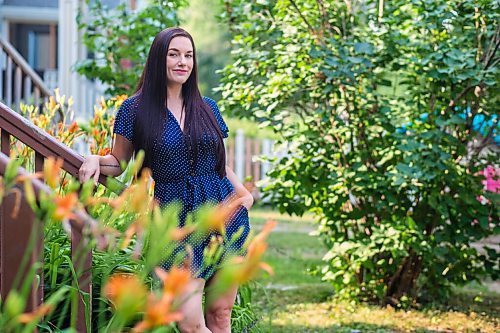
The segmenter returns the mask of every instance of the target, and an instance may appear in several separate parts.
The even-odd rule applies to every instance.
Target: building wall
[[[59,0],[4,0],[3,5],[9,6],[30,7],[42,7],[57,8]]]
[[[31,7],[40,7],[59,8],[59,0],[3,0],[3,6],[4,5],[8,6]],[[113,7],[121,3],[128,3],[128,0],[100,0],[103,4],[108,6]],[[2,1],[0,0],[0,4],[2,4]]]

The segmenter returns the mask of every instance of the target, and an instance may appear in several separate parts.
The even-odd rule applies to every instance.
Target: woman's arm
[[[238,198],[241,199],[242,203],[240,203],[248,209],[251,208],[254,202],[253,196],[251,194],[244,186],[230,167],[226,166],[226,171],[227,177],[233,186],[235,190],[235,192]]]
[[[79,179],[82,183],[93,177],[95,183],[96,185],[100,174],[115,177],[123,173],[123,171],[120,166],[120,161],[124,161],[128,163],[133,153],[133,147],[132,143],[120,135],[116,135],[111,154],[105,155],[106,156],[91,155],[86,157],[84,162],[79,170]]]

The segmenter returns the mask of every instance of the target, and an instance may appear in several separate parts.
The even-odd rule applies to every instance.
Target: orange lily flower
[[[113,304],[117,312],[123,312],[134,313],[142,310],[147,293],[145,286],[136,275],[123,273],[121,274],[116,274],[110,277],[103,289],[103,292],[106,296]]]
[[[55,188],[59,183],[59,180],[61,169],[63,165],[64,160],[63,159],[59,157],[56,160],[54,157],[50,157],[45,160],[45,162],[43,168],[43,172],[44,178],[47,183],[51,188]]]
[[[98,155],[103,156],[107,155],[111,153],[111,148],[107,147],[103,148],[99,148],[98,153]]]
[[[51,110],[55,108],[57,105],[57,104],[54,98],[52,97],[54,96],[50,96],[49,99],[49,101],[50,102],[46,103],[46,107]]]
[[[148,300],[147,306],[143,321],[139,322],[134,328],[133,332],[142,332],[151,328],[162,326],[181,320],[184,316],[179,312],[171,312],[173,297],[170,295],[163,295],[160,299],[156,298],[154,294],[150,294]]]
[[[115,107],[118,108],[122,105],[121,104],[129,97],[125,94],[121,94],[123,95],[118,95],[110,99],[114,101],[115,101]]]
[[[0,177],[0,198],[3,198],[4,197],[5,189],[4,178],[2,177]]]
[[[175,241],[179,241],[182,240],[188,235],[192,233],[196,230],[196,227],[194,226],[185,226],[181,228],[173,228],[170,232],[170,238]]]
[[[148,184],[150,179],[151,172],[148,170],[144,170],[141,175],[141,177],[134,185],[129,187],[126,195],[130,197],[130,204],[131,210],[135,212],[140,213],[146,212],[150,205],[152,200],[149,196],[148,192],[149,188]]]
[[[276,226],[277,225],[277,221],[273,220],[268,220],[263,227],[260,233],[256,235],[252,241],[252,243],[257,242],[264,242],[272,231]],[[251,244],[250,243],[249,250],[250,252],[250,247],[253,245]]]
[[[41,318],[49,313],[53,310],[53,306],[49,304],[42,304],[34,311],[29,313],[25,313],[20,315],[15,319],[20,323],[26,324],[32,322]]]
[[[220,203],[209,212],[205,223],[201,224],[199,229],[203,232],[207,230],[210,231],[214,230],[218,231],[223,232],[225,224],[228,220],[230,216],[234,214],[241,204],[242,200],[241,198],[230,197],[230,198]]]
[[[266,270],[269,274],[273,274],[273,269],[267,264],[260,261],[267,248],[267,245],[265,241],[267,237],[276,224],[276,221],[268,221],[258,235],[253,238],[248,248],[247,255],[244,257],[238,256],[232,258],[223,265],[218,274],[212,286],[213,290],[210,297],[205,300],[209,303],[214,302],[218,295],[222,295],[226,291],[229,286],[235,286],[243,284],[252,279],[257,273],[259,269]]]
[[[175,297],[179,295],[184,291],[188,284],[191,279],[191,275],[189,271],[183,268],[173,267],[169,273],[160,268],[158,266],[155,270],[156,275],[162,280],[163,284],[163,294]]]
[[[105,226],[101,226],[97,225],[91,228],[91,232],[95,240],[97,241],[96,248],[100,250],[106,250],[107,248],[114,247],[115,241],[121,234],[119,231],[111,227]]]
[[[112,208],[117,209],[123,204],[125,199],[121,196],[116,198],[96,197],[89,197],[87,198],[85,203],[88,205],[92,205],[107,204],[111,206]]]
[[[134,234],[136,234],[137,230],[137,223],[134,222],[128,227],[124,234],[125,237],[124,238],[120,248],[123,250],[124,249],[129,245]]]
[[[273,220],[269,220],[264,226],[261,232],[253,238],[248,248],[248,251],[246,257],[234,257],[233,262],[237,267],[233,273],[234,283],[242,284],[247,282],[254,277],[259,269],[266,270],[269,274],[273,274],[272,267],[267,264],[260,261],[267,248],[266,240],[271,231],[275,228],[277,222]]]
[[[75,121],[73,122],[69,125],[68,130],[70,133],[74,133],[78,131],[79,127],[77,123]]]
[[[147,222],[145,216],[141,216],[128,227],[124,234],[124,238],[121,245],[121,249],[125,249],[130,243],[134,235],[137,235],[138,242],[136,244],[134,252],[134,256],[138,257],[141,251],[143,242],[144,226]]]
[[[140,180],[125,189],[120,195],[120,196],[114,199],[106,198],[96,198],[88,197],[86,204],[93,205],[103,203],[109,204],[111,206],[115,209],[119,209],[124,205],[126,205],[127,211],[131,212],[140,213],[145,213],[150,206],[152,200],[151,199],[148,194],[148,190],[149,172],[144,171]]]
[[[52,217],[57,221],[61,221],[67,218],[76,218],[72,211],[77,205],[78,201],[78,197],[76,192],[72,192],[63,197],[56,196],[54,200],[56,204],[56,209],[54,212]]]
[[[40,179],[44,176],[43,175],[41,172],[38,172],[30,174],[16,176],[15,181],[19,183],[27,181],[31,181],[33,179]]]

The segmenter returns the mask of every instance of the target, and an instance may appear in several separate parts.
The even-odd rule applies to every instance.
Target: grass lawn
[[[320,277],[307,274],[307,270],[321,263],[321,258],[327,248],[315,237],[307,234],[315,228],[310,218],[292,218],[272,211],[261,209],[252,209],[250,216],[252,225],[258,230],[267,219],[271,218],[278,221],[278,228],[269,236],[269,248],[263,260],[272,265],[276,274],[272,276],[262,276],[257,280],[253,298],[262,317],[261,326],[264,332],[291,333],[321,333],[328,332],[353,333],[376,332],[384,333],[395,332],[500,332],[500,294],[490,292],[481,285],[472,285],[456,290],[455,295],[448,304],[408,311],[396,310],[391,307],[383,308],[366,304],[354,306],[350,304],[332,301],[333,290],[330,285],[321,281]]]

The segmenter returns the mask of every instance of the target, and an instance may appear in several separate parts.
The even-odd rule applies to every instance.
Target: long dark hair
[[[155,142],[162,137],[167,115],[165,107],[167,99],[167,72],[166,63],[168,47],[172,39],[176,37],[185,37],[189,39],[193,47],[193,66],[191,74],[182,87],[183,107],[185,111],[184,132],[187,141],[190,145],[196,162],[198,155],[200,142],[204,133],[215,134],[217,145],[216,149],[217,157],[216,170],[221,178],[225,176],[225,151],[222,134],[220,128],[212,110],[203,100],[198,87],[198,81],[195,45],[190,34],[181,28],[173,27],[164,30],[157,34],[150,48],[146,64],[137,86],[135,94],[138,98],[136,118],[134,125],[134,137],[133,144],[135,153],[142,149],[146,152],[143,167],[151,168],[153,160],[153,149]]]

